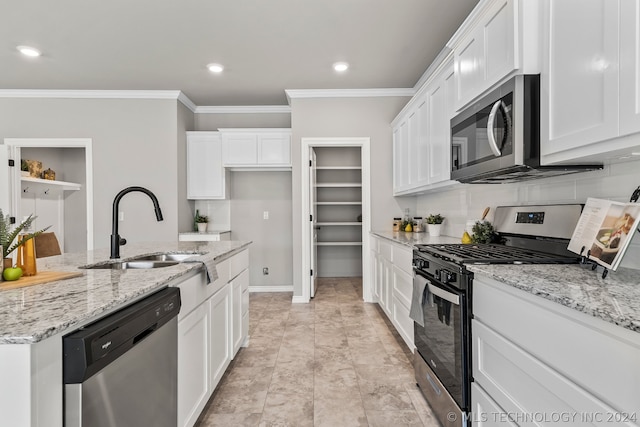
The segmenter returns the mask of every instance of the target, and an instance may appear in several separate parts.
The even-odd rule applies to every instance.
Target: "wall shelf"
[[[46,186],[60,188],[66,191],[77,191],[81,189],[82,185],[78,183],[69,182],[54,180],[47,180],[38,178],[28,177],[21,177],[21,182],[24,183],[34,184],[38,186]]]
[[[317,242],[316,245],[319,246],[361,246],[363,242]]]
[[[319,226],[360,226],[363,224],[360,222],[317,222],[316,224]]]
[[[316,202],[316,205],[321,206],[339,206],[358,205],[362,205],[362,201],[348,201],[344,202]]]
[[[317,166],[316,169],[319,170],[360,170],[363,168],[360,166]]]
[[[318,188],[355,188],[362,187],[362,183],[317,183],[316,186]]]

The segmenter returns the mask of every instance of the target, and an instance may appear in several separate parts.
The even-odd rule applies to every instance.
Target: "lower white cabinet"
[[[231,342],[230,326],[231,312],[231,297],[228,284],[208,300],[209,308],[210,352],[209,363],[210,361],[209,389],[214,390],[225,372],[231,361],[233,352]]]
[[[486,425],[627,425],[639,425],[640,409],[638,398],[640,379],[640,336],[634,332],[476,274],[474,281],[474,319],[472,323],[474,388],[472,394],[473,419],[488,418]]]
[[[232,342],[233,354],[235,354],[243,344],[245,339],[247,336],[244,331],[249,329],[244,327],[244,323],[245,317],[248,313],[248,296],[249,274],[248,270],[245,270],[231,281],[232,303],[232,315],[233,319],[232,324]],[[247,302],[243,302],[246,297]],[[246,311],[243,307],[247,306]]]
[[[183,319],[179,322],[178,329],[178,426],[193,426],[204,407],[209,397],[209,329],[210,325],[209,314],[209,308],[207,304],[201,304]]]
[[[179,286],[181,290],[182,308],[178,318],[178,427],[192,427],[195,423],[239,348],[248,338],[248,326],[243,328],[242,319],[248,320],[248,251],[246,249],[217,264],[218,279],[207,285],[204,272],[184,281]],[[247,290],[247,294],[243,296],[243,290]]]
[[[412,266],[412,248],[407,246],[374,236],[371,236],[373,250],[371,254],[372,258],[372,267],[375,271],[372,276],[374,280],[373,287],[374,298],[386,314],[411,351],[414,351],[414,332],[413,321],[409,316],[413,285]]]

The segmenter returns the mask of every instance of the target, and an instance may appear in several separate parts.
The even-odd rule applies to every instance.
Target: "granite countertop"
[[[204,267],[202,263],[182,263],[172,266],[154,269],[130,269],[124,270],[96,269],[82,270],[79,266],[107,261],[110,255],[109,248],[79,253],[71,253],[37,260],[38,271],[63,271],[84,272],[80,277],[10,290],[0,290],[0,344],[32,344],[85,323],[150,293],[174,283],[181,278]],[[214,242],[163,242],[132,244],[121,247],[121,260],[125,261],[134,256],[167,252],[201,254],[195,259],[210,265],[214,265],[248,246],[252,242],[234,241]]]
[[[412,247],[417,244],[441,244],[460,243],[460,238],[456,238],[448,236],[432,236],[424,232],[421,233],[409,232],[375,231],[371,233],[378,237],[384,238],[407,246]]]
[[[610,271],[606,278],[602,279],[602,270],[592,271],[590,265],[467,265],[467,269],[478,275],[486,275],[498,281],[535,295],[636,332],[640,332],[640,270],[620,268],[616,271]]]

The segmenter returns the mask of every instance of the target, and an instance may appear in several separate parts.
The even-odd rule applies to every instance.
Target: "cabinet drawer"
[[[608,405],[547,365],[526,352],[478,321],[474,320],[472,326],[474,336],[473,345],[473,375],[475,380],[507,413],[516,414],[582,414],[604,414],[611,413],[613,409]],[[598,370],[598,366],[594,365],[592,371]],[[577,425],[584,425],[587,423],[578,423]]]
[[[640,380],[640,342],[636,333],[592,317],[555,303],[489,279],[476,275],[474,282],[474,314],[475,318],[560,373],[607,402],[615,402],[617,409],[630,413],[638,410],[638,396]],[[605,363],[607,369],[598,369]]]
[[[392,246],[391,244],[384,241],[380,241],[379,244],[379,253],[383,259],[385,259],[391,261],[393,260],[392,255]]]
[[[393,261],[394,265],[403,270],[407,273],[411,275],[413,274],[412,263],[412,259],[413,255],[412,250],[406,247],[402,246],[393,246]]]
[[[240,252],[228,259],[229,263],[229,280],[232,280],[234,278],[244,270],[248,268],[249,262],[249,254],[247,249]]]
[[[393,272],[393,295],[404,303],[408,307],[410,307],[413,290],[413,276],[408,274],[403,270],[399,268],[394,263]]]
[[[207,297],[207,293],[208,289],[206,285],[206,280],[204,270],[202,272],[184,281],[178,285],[180,290],[181,304],[181,308],[178,317],[179,321],[186,317],[188,314],[205,301]]]
[[[414,338],[414,322],[409,316],[409,308],[402,303],[399,299],[394,297],[392,301],[392,322],[399,333],[411,351],[413,351],[414,347],[413,336]]]

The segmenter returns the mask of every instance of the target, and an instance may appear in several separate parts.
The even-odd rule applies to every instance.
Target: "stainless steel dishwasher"
[[[175,427],[177,423],[177,317],[181,304],[179,288],[166,288],[127,307],[67,335],[63,339],[64,362],[63,369],[65,393],[65,427],[132,427],[136,426]]]

